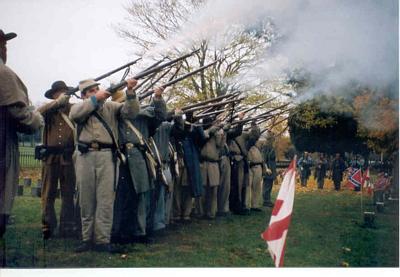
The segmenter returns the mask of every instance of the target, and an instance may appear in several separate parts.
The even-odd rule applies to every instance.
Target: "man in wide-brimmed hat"
[[[18,141],[17,132],[32,133],[38,130],[43,124],[43,119],[41,115],[30,107],[30,103],[27,92],[27,89],[20,79],[10,68],[5,65],[7,60],[7,42],[17,36],[15,33],[5,33],[0,28],[0,142],[0,235],[1,239],[6,229],[6,223],[11,212],[12,207],[18,183],[19,171],[19,162]]]
[[[77,125],[77,144],[75,169],[77,187],[79,191],[79,202],[81,210],[82,236],[82,244],[76,249],[76,253],[94,249],[100,251],[114,252],[115,248],[110,243],[111,230],[113,221],[113,208],[116,186],[116,181],[118,177],[117,170],[118,165],[117,156],[121,157],[118,143],[118,121],[127,118],[135,118],[139,112],[140,108],[134,89],[137,83],[136,79],[127,79],[126,102],[120,103],[105,100],[112,95],[107,91],[99,89],[99,84],[92,79],[80,81],[79,87],[83,101],[71,106],[70,117]]]
[[[66,85],[64,81],[56,81],[52,85],[45,93],[45,97],[54,100],[39,107],[38,110],[43,116],[45,120],[45,126],[43,134],[42,159],[43,163],[42,168],[42,176],[43,184],[41,196],[42,202],[42,230],[44,239],[50,238],[53,234],[57,226],[57,220],[54,205],[59,181],[60,182],[61,198],[61,204],[59,232],[62,237],[72,236],[74,231],[73,212],[74,207],[73,202],[73,197],[75,185],[75,172],[72,160],[72,156],[74,149],[74,137],[75,127],[68,116],[72,105],[69,102],[70,95],[66,94],[68,90],[74,89]]]

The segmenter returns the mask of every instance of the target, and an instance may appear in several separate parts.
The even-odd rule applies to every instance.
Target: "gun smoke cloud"
[[[191,15],[189,22],[182,23],[182,29],[172,37],[155,49],[160,50],[167,45],[184,46],[202,39],[206,39],[217,45],[229,40],[229,31],[232,27],[255,28],[258,22],[267,18],[273,22],[275,31],[279,33],[279,38],[267,49],[257,65],[253,70],[240,77],[255,77],[260,81],[279,78],[296,69],[300,69],[310,77],[312,84],[301,98],[306,100],[321,92],[336,94],[350,83],[354,83],[388,93],[394,98],[398,99],[398,2],[394,0],[375,1],[371,0],[332,0],[328,1],[316,0],[258,0],[246,1],[215,0],[208,1]]]

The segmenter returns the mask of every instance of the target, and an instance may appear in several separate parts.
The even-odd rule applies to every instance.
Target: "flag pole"
[[[363,193],[364,177],[362,172],[362,176],[361,189],[361,220],[363,220]]]

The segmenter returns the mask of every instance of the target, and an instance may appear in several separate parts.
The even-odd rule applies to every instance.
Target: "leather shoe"
[[[88,241],[83,241],[75,250],[76,253],[79,253],[89,251],[92,249],[92,243]]]
[[[251,211],[260,212],[261,212],[263,211],[259,208],[251,208]]]
[[[121,251],[115,246],[109,243],[105,243],[107,244],[96,244],[94,248],[95,251],[100,252],[117,253]]]
[[[137,243],[150,244],[154,243],[155,241],[156,240],[152,237],[148,236],[138,236],[140,237],[136,237],[134,241]]]
[[[246,209],[242,209],[241,212],[240,210],[238,214],[241,215],[250,215],[250,209],[244,208]]]
[[[52,237],[52,233],[50,229],[46,229],[42,231],[44,241],[45,240],[47,240],[51,238]]]

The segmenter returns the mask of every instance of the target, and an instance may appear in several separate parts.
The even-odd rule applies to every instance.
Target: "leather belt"
[[[98,150],[105,149],[111,149],[115,148],[113,144],[106,144],[94,141],[87,144],[87,145],[89,148],[89,150],[100,151]]]

